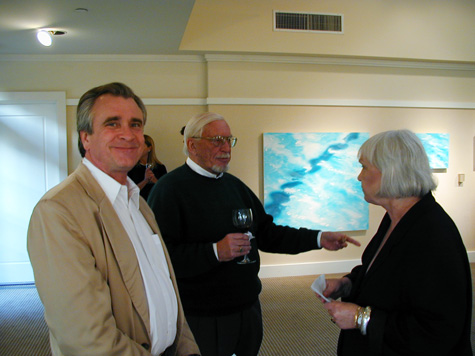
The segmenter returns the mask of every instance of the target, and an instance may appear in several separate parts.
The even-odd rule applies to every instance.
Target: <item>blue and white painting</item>
[[[369,133],[264,133],[264,205],[267,213],[273,216],[276,224],[289,226],[298,228],[302,227],[334,231],[345,231],[364,230],[368,229],[369,209],[357,177],[361,169],[357,156],[358,149],[369,137]]]
[[[449,133],[419,133],[415,135],[417,135],[421,141],[428,156],[429,160],[430,167],[433,169],[447,169],[449,162]]]

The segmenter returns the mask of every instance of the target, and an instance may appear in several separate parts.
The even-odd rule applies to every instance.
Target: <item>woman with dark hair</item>
[[[140,190],[140,194],[146,201],[152,188],[159,178],[167,173],[165,165],[157,159],[155,152],[155,145],[153,140],[149,135],[144,135],[145,141],[142,156],[137,164],[127,175],[136,183]]]
[[[363,253],[362,264],[354,268],[351,273],[339,279],[327,279],[323,295],[334,300],[342,297],[342,301],[331,301],[324,304],[333,321],[341,330],[338,346],[338,356],[400,355],[463,356],[472,355],[470,335],[472,304],[472,292],[471,273],[467,253],[457,227],[449,216],[435,200],[432,193],[436,186],[426,153],[421,142],[415,134],[407,130],[381,132],[362,144],[358,154],[362,169],[357,179],[361,182],[366,202],[384,207],[386,213],[376,233]]]

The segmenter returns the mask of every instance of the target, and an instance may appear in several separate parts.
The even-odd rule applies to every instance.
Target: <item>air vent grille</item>
[[[337,33],[343,33],[343,15],[335,14],[300,13],[290,12],[283,12],[275,11],[274,23],[275,30],[284,31],[309,31]]]

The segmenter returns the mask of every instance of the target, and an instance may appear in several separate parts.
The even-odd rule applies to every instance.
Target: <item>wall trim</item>
[[[395,59],[373,58],[337,57],[301,56],[257,55],[217,54],[205,54],[204,57],[207,62],[246,62],[269,63],[303,64],[328,65],[358,66],[377,67],[405,68],[420,69],[447,70],[475,71],[475,62],[463,63],[464,62],[437,61],[424,61]]]
[[[156,98],[142,98],[142,100],[146,106],[203,106],[208,105],[207,99],[195,98],[160,98],[162,99]],[[66,103],[68,107],[69,106],[77,106],[80,99],[67,99]]]
[[[151,98],[147,99],[143,99],[144,104],[147,105],[153,106],[176,105],[180,106],[181,105],[198,105],[202,106],[208,104],[207,99],[203,98],[204,99],[196,98],[187,98],[183,99],[175,98],[170,98],[156,99]]]
[[[313,275],[333,273],[348,273],[354,267],[361,263],[359,259],[354,260],[331,261],[323,262],[299,263],[294,264],[276,265],[260,265],[259,277],[262,278],[285,277],[296,276]]]
[[[420,101],[400,101],[378,100],[331,99],[300,99],[278,98],[160,98],[143,98],[144,105],[153,106],[191,106],[224,105],[279,106],[320,106],[343,107],[381,107],[404,108],[426,108],[449,109],[475,109],[475,102],[448,102],[436,101],[432,102]],[[67,106],[77,106],[79,99],[67,99]]]
[[[0,56],[0,61],[8,61],[35,62],[39,61],[56,62],[142,62],[243,62],[270,63],[299,64],[327,65],[356,66],[402,68],[440,70],[475,71],[475,62],[464,62],[442,61],[393,59],[377,58],[342,57],[297,55],[293,56],[285,55],[213,54],[186,54],[164,55],[124,55],[102,54],[68,55],[52,55],[4,54]]]
[[[453,102],[435,101],[431,102],[427,101],[403,101],[381,100],[346,99],[301,99],[279,98],[207,98],[207,105],[259,105],[282,106],[328,106],[351,107],[385,107],[418,108],[430,108],[463,109],[475,109],[475,102]]]
[[[200,63],[205,62],[203,55],[111,55],[113,54],[101,55],[97,54],[85,55],[25,55],[22,54],[18,55],[0,55],[0,61],[10,61],[33,62],[44,62],[42,61],[51,62],[198,62]]]
[[[351,271],[351,269],[361,263],[359,259],[354,260],[331,261],[323,262],[302,263],[279,265],[260,265],[259,278],[289,277],[296,276],[314,275],[337,273],[347,273]],[[469,251],[467,252],[470,263],[475,263],[475,251]]]

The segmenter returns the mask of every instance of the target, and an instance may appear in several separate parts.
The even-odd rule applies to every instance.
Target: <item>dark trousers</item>
[[[263,338],[262,315],[259,299],[249,308],[233,314],[223,316],[213,317],[194,316],[186,315],[187,321],[203,356],[230,356],[234,354],[238,356],[257,356]]]

